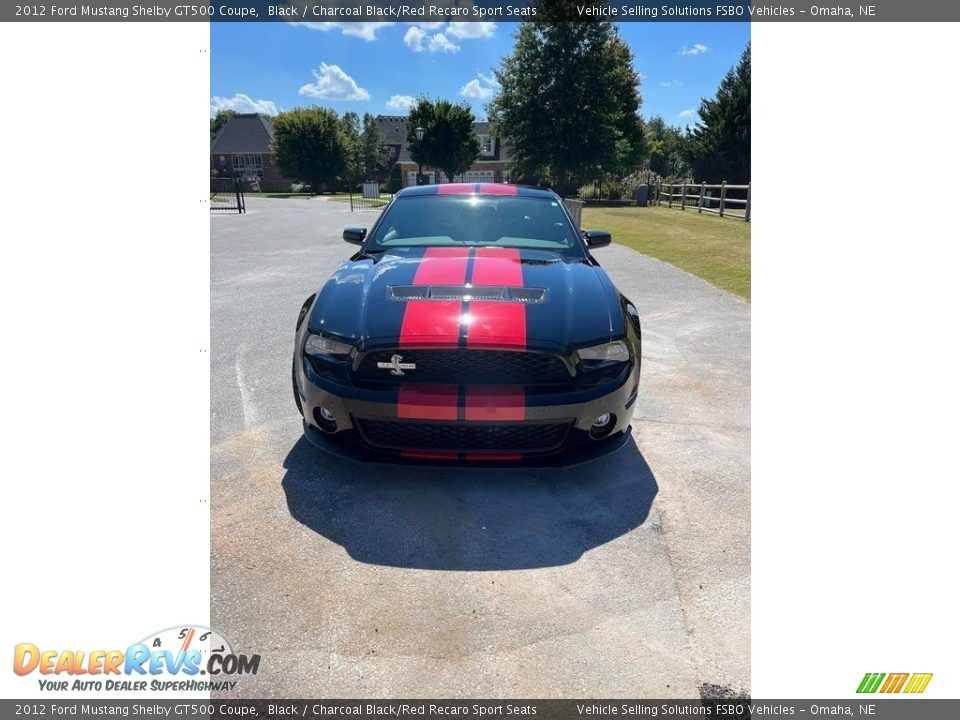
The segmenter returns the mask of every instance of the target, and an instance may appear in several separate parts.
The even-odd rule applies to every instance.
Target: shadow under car
[[[282,485],[292,517],[307,527],[344,548],[351,558],[364,563],[417,569],[478,571],[552,567],[576,562],[585,552],[623,535],[645,523],[658,488],[654,475],[632,438],[617,452],[596,461],[567,469],[398,466],[356,463],[325,454],[301,437],[286,456]]]

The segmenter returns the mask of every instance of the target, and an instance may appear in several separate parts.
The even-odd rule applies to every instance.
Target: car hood
[[[603,270],[586,259],[572,259],[549,250],[490,247],[393,248],[376,258],[359,256],[341,266],[319,293],[310,316],[309,330],[335,336],[365,347],[455,347],[535,349],[554,353],[622,337],[625,331],[617,291]]]

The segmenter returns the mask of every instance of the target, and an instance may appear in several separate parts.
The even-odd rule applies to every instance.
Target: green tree
[[[369,113],[365,113],[363,119],[363,127],[360,137],[361,151],[365,177],[379,181],[385,176],[389,159],[389,151],[385,137],[374,116]]]
[[[389,191],[392,193],[399,191],[403,184],[402,177],[402,170],[399,162],[393,165],[389,174]]]
[[[687,142],[687,158],[697,180],[709,182],[727,181],[741,184],[750,181],[751,155],[751,52],[749,44],[745,49],[737,65],[729,71],[721,83],[714,99],[701,101],[699,112],[700,120],[692,130]]]
[[[211,140],[215,137],[218,132],[225,126],[230,119],[236,115],[235,111],[227,109],[225,110],[222,109],[217,111],[215,117],[210,119],[210,136]]]
[[[345,157],[344,178],[349,185],[349,189],[353,189],[365,179],[363,156],[361,145],[361,132],[360,119],[357,113],[351,111],[344,114],[340,121],[343,130],[345,141]]]
[[[632,53],[611,22],[569,23],[546,23],[534,21],[521,23],[515,35],[516,41],[513,52],[494,73],[502,89],[486,109],[500,134],[510,138],[514,177],[529,182],[549,181],[564,193],[586,180],[604,173],[623,174],[636,170],[646,155],[646,141],[638,111],[640,107],[639,77],[633,67]]]
[[[310,184],[314,192],[319,192],[325,187],[345,177],[350,150],[349,141],[341,121],[334,110],[315,107],[299,108],[281,113],[273,120],[275,161],[281,173],[287,177]]]
[[[442,170],[450,182],[457,175],[467,171],[480,155],[481,147],[473,129],[474,115],[466,103],[454,104],[446,100],[431,101],[422,96],[411,109],[407,122],[408,135],[407,140],[413,160],[425,166]],[[423,139],[418,140],[415,133],[418,126],[424,129]]]
[[[647,122],[645,132],[646,132],[650,170],[658,175],[668,178],[679,178],[689,176],[690,168],[685,159],[685,138],[679,128],[667,125],[663,118],[656,115]]]

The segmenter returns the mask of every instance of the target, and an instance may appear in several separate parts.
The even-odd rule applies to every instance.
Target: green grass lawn
[[[610,208],[591,207],[583,209],[582,224],[583,229],[603,229],[612,232],[614,241],[675,266],[699,277],[716,286],[750,300],[750,224],[736,219],[718,217],[693,211],[656,207],[640,208],[632,207]]]

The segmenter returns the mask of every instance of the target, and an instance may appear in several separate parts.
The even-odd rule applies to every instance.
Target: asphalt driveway
[[[289,380],[295,319],[301,304],[353,250],[339,238],[344,224],[370,225],[374,213],[350,213],[349,205],[322,200],[252,198],[246,215],[211,216],[211,624],[229,636],[241,651],[262,653],[260,673],[240,681],[236,694],[248,697],[694,697],[703,683],[750,690],[750,305],[683,272],[617,245],[594,254],[640,311],[644,334],[643,368],[631,442],[618,453],[593,464],[567,470],[439,469],[359,465],[322,455],[303,439]]]

